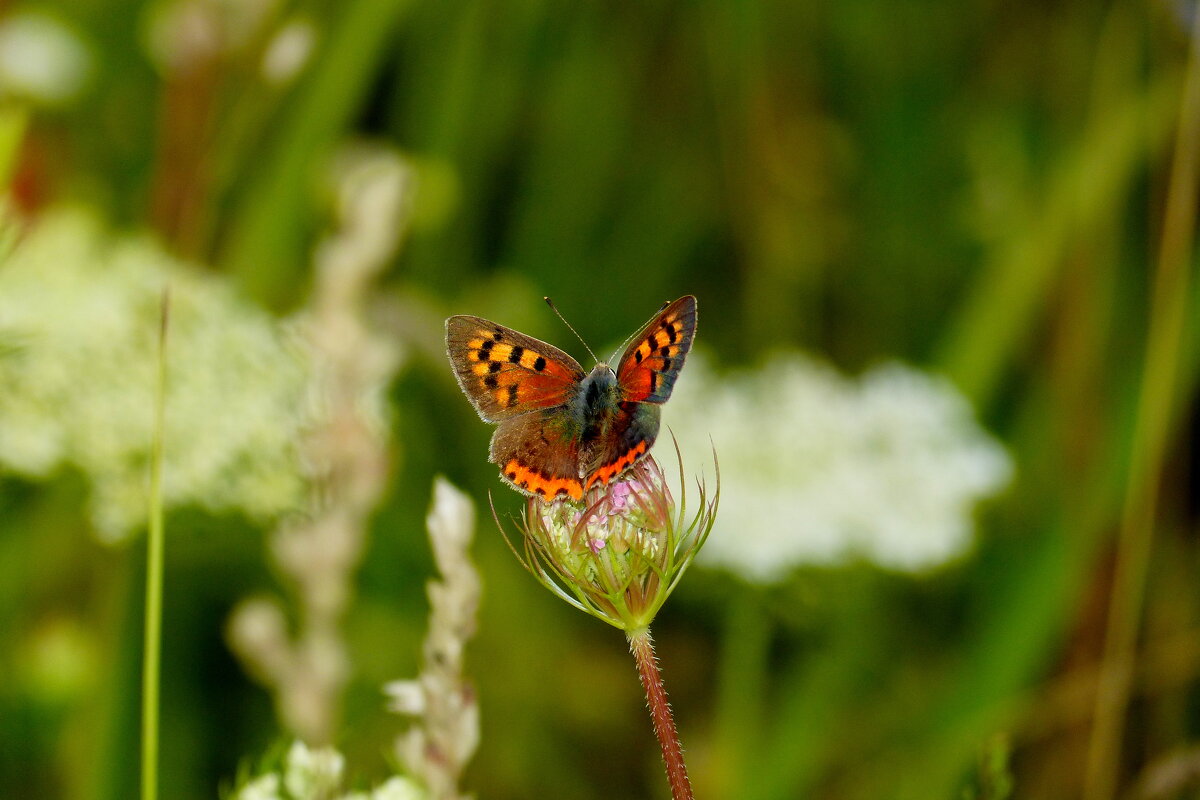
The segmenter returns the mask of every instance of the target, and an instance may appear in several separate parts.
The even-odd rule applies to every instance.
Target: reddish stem
[[[650,633],[647,627],[627,633],[630,649],[636,661],[642,685],[645,690],[655,732],[660,744],[673,800],[693,800],[694,796],[687,773],[681,745],[656,658]]]

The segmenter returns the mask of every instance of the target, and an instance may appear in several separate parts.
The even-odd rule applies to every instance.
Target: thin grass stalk
[[[1086,766],[1084,799],[1109,800],[1116,795],[1121,759],[1121,733],[1129,696],[1155,521],[1164,454],[1177,389],[1180,359],[1184,343],[1193,244],[1200,134],[1200,13],[1194,16],[1188,64],[1168,190],[1163,231],[1152,296],[1146,356],[1134,427],[1134,437],[1118,542],[1116,571],[1111,592],[1100,683],[1095,700],[1095,713]]]
[[[645,691],[655,733],[660,745],[673,800],[690,800],[694,798],[683,755],[682,748],[654,651],[652,638],[648,627],[626,632],[630,649],[636,661],[640,679]]]
[[[157,800],[157,771],[159,751],[159,704],[163,579],[164,535],[162,484],[165,417],[166,378],[166,352],[169,315],[169,292],[164,290],[162,297],[155,410],[154,438],[152,444],[147,546],[148,550],[145,593],[145,623],[143,657],[141,763],[141,800]]]

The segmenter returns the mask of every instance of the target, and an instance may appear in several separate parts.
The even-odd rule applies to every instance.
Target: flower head
[[[649,456],[606,486],[594,486],[579,503],[565,498],[547,502],[535,496],[528,499],[520,524],[524,542],[523,564],[550,590],[572,605],[625,631],[645,629],[674,588],[712,529],[719,496],[719,472],[717,490],[710,497],[701,483],[699,509],[688,521],[683,489],[677,505],[658,463]]]
[[[1002,446],[981,428],[967,400],[946,380],[897,363],[876,366],[858,378],[845,377],[827,363],[796,353],[777,355],[758,368],[717,374],[699,353],[693,353],[664,415],[685,448],[712,441],[726,466],[722,517],[701,562],[731,571],[752,582],[768,584],[784,580],[797,565],[837,565],[857,558],[890,570],[920,572],[960,556],[972,542],[973,510],[981,500],[998,492],[1009,481],[1014,465]]]
[[[332,747],[310,748],[297,739],[292,745],[288,752],[283,776],[285,785],[290,795],[299,798],[322,797],[331,795],[341,783],[345,765],[345,757]]]
[[[255,519],[268,519],[299,507],[307,479],[295,445],[320,414],[311,386],[315,360],[295,331],[239,296],[227,281],[180,262],[146,237],[111,236],[93,211],[64,209],[44,213],[0,260],[0,471],[42,480],[67,465],[77,468],[90,484],[89,511],[99,535],[112,542],[128,536],[145,522],[146,465],[152,436],[161,291],[171,285],[171,328],[169,336],[164,500],[169,507],[196,505],[218,513],[240,511]]]

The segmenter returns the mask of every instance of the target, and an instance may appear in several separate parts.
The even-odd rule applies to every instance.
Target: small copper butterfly
[[[547,500],[564,496],[578,501],[597,481],[604,485],[647,454],[660,429],[661,405],[667,401],[694,339],[697,314],[695,296],[688,295],[666,305],[631,339],[614,367],[601,361],[587,374],[573,357],[554,346],[483,318],[466,315],[451,316],[446,322],[447,352],[460,386],[484,421],[499,424],[490,443],[490,461],[498,465],[504,479],[518,490]]]

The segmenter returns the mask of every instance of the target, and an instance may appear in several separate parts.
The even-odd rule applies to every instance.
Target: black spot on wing
[[[545,368],[547,363],[544,357],[539,356],[536,360],[534,364],[534,369],[539,372],[543,371]]]
[[[519,345],[514,345],[509,355],[508,360],[511,363],[515,364],[519,363],[525,351],[523,347]]]

